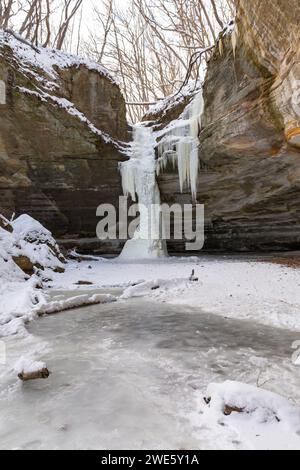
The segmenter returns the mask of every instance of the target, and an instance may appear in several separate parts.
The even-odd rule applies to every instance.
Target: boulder
[[[23,255],[18,255],[20,256],[13,256],[12,258],[16,265],[26,274],[30,275],[34,274],[35,265],[34,264],[28,257]]]
[[[60,250],[58,245],[50,232],[41,224],[30,216],[25,214],[14,220],[10,225],[11,231],[0,228],[0,257],[7,261],[12,260],[22,271],[28,275],[32,275],[36,269],[41,270],[50,269],[55,272],[61,273],[65,271],[64,265],[66,261]],[[0,220],[5,220],[2,216]]]

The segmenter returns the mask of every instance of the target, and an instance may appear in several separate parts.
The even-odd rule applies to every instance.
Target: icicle
[[[199,133],[201,126],[201,119],[204,106],[202,89],[194,98],[183,114],[180,119],[174,122],[163,137],[158,147],[159,160],[158,161],[158,175],[162,172],[170,160],[174,169],[178,166],[178,171],[180,187],[181,193],[186,186],[190,188],[194,201],[197,197],[197,183],[199,167],[199,157],[198,153],[199,145]]]
[[[176,153],[174,151],[172,154],[172,161],[173,169],[175,170],[178,165],[178,158]]]
[[[190,167],[189,163],[190,155],[190,150],[191,144],[186,139],[182,139],[178,142],[177,147],[178,163],[178,167],[180,186],[181,192],[183,192],[184,187],[189,183],[190,179]]]
[[[155,153],[156,142],[153,135],[152,129],[139,124],[135,126],[134,139],[132,146],[132,158],[127,162],[121,164],[121,171],[123,190],[125,195],[130,195],[135,202],[138,197],[140,216],[140,224],[134,235],[134,238],[127,242],[120,257],[122,259],[142,259],[163,257],[167,255],[166,243],[160,233],[160,194],[158,186],[156,182],[156,174],[163,170],[168,162],[161,158],[156,166]]]
[[[199,118],[197,117],[195,117],[191,119],[190,126],[190,136],[195,139],[198,139],[199,131]]]
[[[134,165],[133,165],[131,161],[130,161],[120,165],[121,176],[122,180],[122,184],[123,192],[125,196],[131,196],[132,200],[136,203],[136,169]]]
[[[191,152],[190,157],[190,181],[192,196],[195,201],[197,198],[197,183],[199,171],[199,163],[198,146],[194,146],[194,147]]]

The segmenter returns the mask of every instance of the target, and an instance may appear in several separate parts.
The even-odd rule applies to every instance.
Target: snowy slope
[[[97,72],[109,79],[112,83],[117,83],[105,68],[100,65],[85,58],[73,55],[57,50],[33,46],[28,43],[24,43],[22,38],[19,40],[11,34],[0,29],[0,47],[7,46],[11,48],[15,57],[19,60],[22,65],[23,69],[26,73],[31,73],[36,80],[39,74],[35,72],[38,68],[41,72],[49,77],[48,85],[50,89],[56,84],[50,82],[51,79],[54,83],[58,78],[56,68],[64,69],[64,68],[84,66],[90,70]],[[43,77],[40,76],[40,80],[43,81]]]
[[[11,233],[4,229],[0,228],[0,255],[5,261],[9,261],[13,258],[17,258],[21,256],[27,257],[34,265],[38,265],[44,268],[56,269],[58,268],[63,269],[64,258],[61,254],[58,246],[51,233],[38,222],[29,216],[27,215],[22,215],[13,222],[12,221],[13,232]]]
[[[61,254],[58,246],[51,233],[35,220],[27,215],[22,215],[8,226],[14,230],[12,232],[0,227],[0,336],[5,336],[19,332],[24,332],[24,322],[32,317],[33,311],[39,304],[44,302],[44,297],[39,287],[41,279],[34,274],[30,279],[18,266],[18,258],[25,257],[35,266],[46,271],[59,270],[64,270],[64,258]],[[6,219],[1,217],[2,221]]]

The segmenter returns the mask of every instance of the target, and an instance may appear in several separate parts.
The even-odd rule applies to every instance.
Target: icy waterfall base
[[[119,259],[145,259],[162,258],[167,256],[167,252],[166,243],[161,234],[161,224],[160,220],[161,216],[160,207],[161,202],[159,189],[156,180],[155,141],[152,129],[139,124],[134,128],[134,140],[132,146],[132,156],[129,161],[121,165],[121,170],[123,191],[126,196],[131,196],[132,200],[139,203],[140,221],[139,225],[135,231],[133,238],[127,242]]]

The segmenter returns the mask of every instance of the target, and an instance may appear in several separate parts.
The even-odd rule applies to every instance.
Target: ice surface
[[[54,286],[58,289],[67,289],[74,288],[74,284],[83,279],[93,283],[93,288],[112,286],[128,287],[143,281],[151,281],[159,279],[165,281],[169,281],[169,289],[160,289],[153,291],[148,287],[147,295],[159,301],[202,308],[206,311],[225,317],[251,320],[256,323],[291,329],[297,332],[300,340],[300,291],[298,287],[300,282],[300,271],[266,261],[265,256],[260,256],[263,262],[259,261],[259,256],[210,256],[202,254],[198,257],[173,257],[151,260],[112,260],[102,259],[80,263],[70,262],[64,275],[54,274]],[[200,282],[187,283],[193,269]],[[184,282],[177,282],[179,276]]]
[[[293,332],[266,327],[245,321],[228,320],[204,313],[200,309],[163,305],[138,299],[91,307],[41,319],[29,325],[29,332],[42,344],[47,343],[48,351],[40,355],[40,360],[46,363],[52,374],[47,381],[34,382],[23,385],[18,383],[15,375],[2,377],[0,384],[1,419],[0,424],[0,448],[37,449],[209,449],[243,449],[263,445],[259,437],[249,444],[245,430],[234,426],[218,414],[219,420],[209,422],[205,413],[206,405],[199,407],[199,399],[206,395],[206,386],[212,382],[223,382],[228,379],[255,384],[259,378],[269,383],[264,386],[281,395],[284,382],[284,396],[292,396],[296,403],[300,403],[300,394],[295,370],[290,361],[290,345],[294,338]],[[281,445],[300,447],[299,438],[290,430],[287,434],[274,422],[274,429],[281,431]],[[8,357],[19,355],[21,349],[28,346],[28,340],[7,343]],[[274,434],[270,432],[270,426],[262,426],[259,433],[264,436],[264,444],[271,447]]]
[[[24,317],[19,318],[18,301],[32,312],[36,295],[43,295],[27,282],[19,282],[0,284],[2,319],[11,311],[11,322],[0,327],[11,335],[4,338],[8,362],[0,368],[0,448],[68,448],[117,449],[136,448],[198,449],[300,448],[295,422],[285,414],[279,423],[273,415],[264,411],[248,415],[225,417],[202,401],[208,384],[232,380],[262,387],[269,391],[292,399],[291,406],[300,405],[299,370],[292,362],[293,346],[299,335],[295,329],[299,324],[299,272],[295,270],[272,264],[201,256],[188,259],[169,258],[139,263],[104,260],[69,264],[64,274],[54,274],[53,293],[49,305],[65,305],[76,296],[120,295],[120,289],[104,288],[100,286],[128,286],[119,302],[80,309],[41,319],[28,325],[29,333],[24,330]],[[16,374],[16,365],[23,356],[26,367],[37,362],[46,363],[52,374],[48,381],[20,384]],[[291,331],[264,326],[262,322],[293,327]],[[93,286],[75,286],[78,280],[92,280]],[[193,268],[200,282],[188,282]],[[201,306],[218,314],[204,313]],[[261,416],[267,419],[266,424],[256,420]],[[242,317],[250,320],[235,320],[227,317]],[[257,403],[263,404],[259,396]]]

